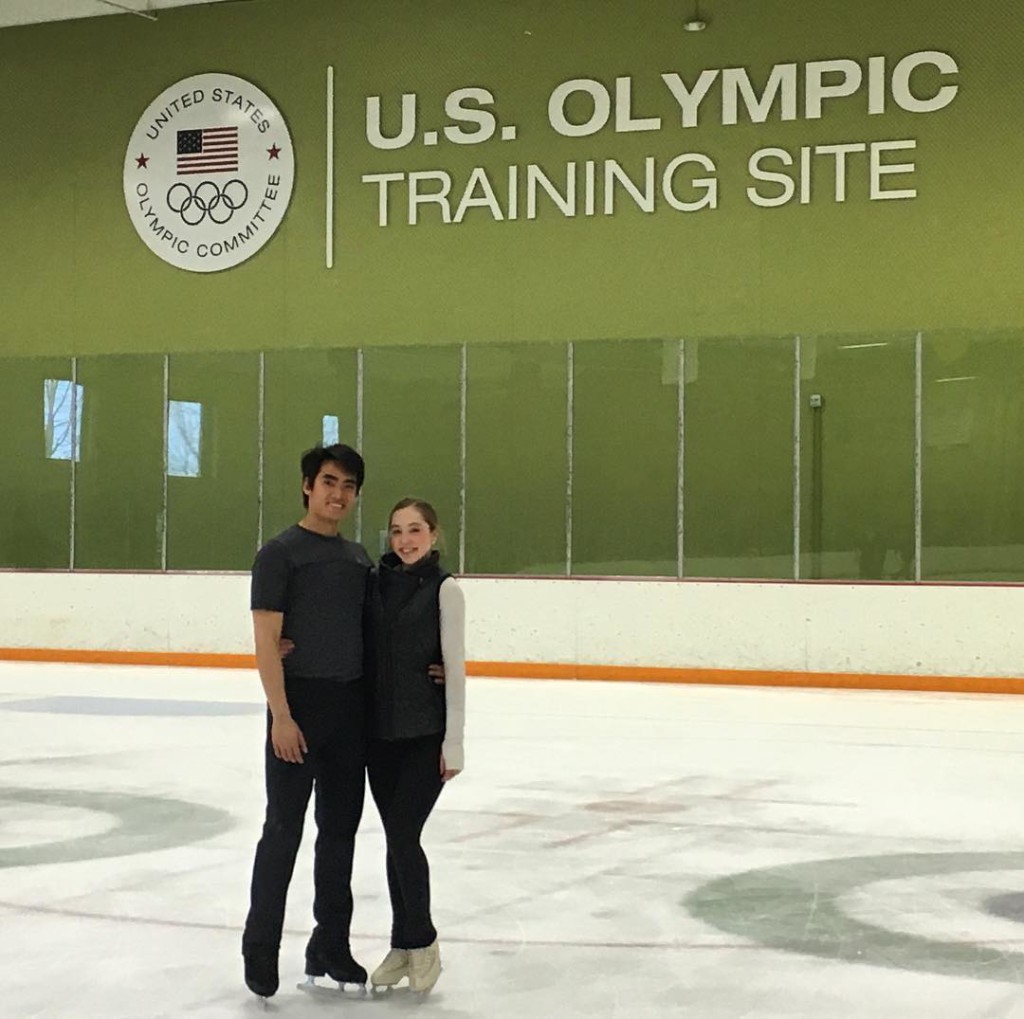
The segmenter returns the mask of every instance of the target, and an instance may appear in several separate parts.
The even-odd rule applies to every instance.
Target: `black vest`
[[[428,665],[442,662],[440,635],[439,587],[448,575],[440,569],[437,552],[433,551],[412,569],[405,569],[395,553],[386,554],[372,575],[368,624],[373,656],[372,711],[374,735],[379,738],[398,739],[444,733],[446,724],[444,687],[435,683],[427,674]]]

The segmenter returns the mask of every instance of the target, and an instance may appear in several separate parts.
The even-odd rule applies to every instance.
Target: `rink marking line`
[[[446,943],[524,948],[529,947],[553,947],[609,949],[619,948],[645,950],[654,949],[764,949],[763,945],[745,942],[623,941],[581,941],[577,940],[481,937],[460,936],[446,934],[444,939]],[[222,932],[241,933],[241,925],[195,921],[175,920],[126,914],[121,915],[20,903],[1,900],[0,908],[16,912],[113,922],[117,923]],[[352,939],[370,942],[387,941],[386,934],[376,935],[353,932]],[[308,930],[285,929],[284,935],[296,937],[308,937]]]
[[[725,669],[492,661],[466,661],[466,673],[475,677],[664,683],[725,686],[781,687],[995,694],[1024,694],[1024,677],[982,677],[738,669]],[[0,660],[11,661],[204,668],[255,669],[255,657],[249,654],[0,647]]]

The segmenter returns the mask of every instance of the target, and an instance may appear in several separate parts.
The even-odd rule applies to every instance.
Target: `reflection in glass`
[[[339,443],[340,428],[338,415],[324,415],[322,419],[322,445],[327,446]]]
[[[920,534],[924,580],[1024,582],[1024,333],[962,330],[922,335],[920,434],[916,431],[916,342],[912,334],[804,337],[800,340],[756,338],[576,342],[570,352],[565,343],[478,344],[466,349],[465,434],[461,431],[461,350],[453,346],[267,352],[264,393],[258,359],[250,354],[171,355],[165,412],[162,355],[2,359],[0,393],[7,442],[0,443],[0,568],[66,567],[73,527],[76,568],[159,569],[165,526],[170,569],[247,569],[257,543],[302,516],[300,453],[314,443],[365,440],[369,462],[363,532],[373,552],[395,499],[409,494],[431,498],[444,519],[449,567],[457,566],[461,545],[471,573],[565,573],[569,538],[575,574],[675,574],[680,459],[683,465],[683,560],[687,577],[790,577],[794,536],[794,397],[799,397],[799,577],[911,581]],[[920,531],[915,530],[915,480],[921,477]],[[684,412],[682,458],[678,447],[680,407]],[[40,389],[45,433],[39,443]]]
[[[915,341],[911,335],[869,335],[865,336],[804,338],[801,342],[801,577],[809,579],[911,580],[914,576],[915,404]]]
[[[168,406],[168,447],[167,452],[168,474],[177,477],[201,477],[202,404],[195,402],[170,400]]]
[[[642,340],[638,341],[592,341],[574,344],[572,571],[581,575],[677,575],[678,514],[678,341]]]
[[[259,394],[260,358],[250,353],[171,354],[167,368],[168,424],[168,460],[177,473],[166,477],[167,506],[166,561],[169,569],[250,569],[259,529],[259,451],[260,429]],[[319,415],[314,435],[319,434]],[[172,418],[171,408],[179,405]],[[172,435],[174,455],[171,463]]]
[[[70,558],[70,486],[73,461],[52,459],[47,455],[51,448],[39,431],[48,380],[67,380],[73,373],[70,358],[1,358],[0,363],[0,405],[3,409],[3,425],[0,431],[0,476],[3,480],[0,502],[0,568],[67,568]]]
[[[510,574],[564,574],[566,570],[566,499],[567,479],[566,411],[568,362],[565,344],[533,343],[474,347],[469,350],[467,368],[466,571],[473,573]]]
[[[1024,581],[1024,410],[1020,389],[1024,381],[1024,337],[1019,330],[984,333],[957,331],[923,336],[922,461],[923,489],[922,518],[922,578],[963,581]]]
[[[684,575],[694,577],[788,578],[793,576],[793,409],[794,342],[792,338],[713,338],[685,342]]]
[[[357,353],[354,349],[298,350],[268,351],[265,355],[263,461],[263,512],[261,541],[265,541],[300,519],[304,511],[302,499],[302,479],[299,465],[302,452],[319,443],[343,442],[356,447],[358,426]],[[343,522],[342,531],[348,537],[356,536],[359,505]],[[376,481],[376,464],[371,463],[369,473],[370,483]]]
[[[440,543],[443,563],[450,571],[459,569],[460,527],[460,348],[452,346],[438,347],[404,347],[368,349],[364,356],[364,452],[367,464],[366,485],[361,496],[364,544],[372,556],[378,553],[380,532],[386,532],[390,509],[399,499],[409,496],[426,499],[436,508],[444,537]]]
[[[65,379],[48,379],[44,379],[44,431],[46,455],[48,459],[81,461],[81,430],[84,395],[83,387]]]
[[[79,356],[75,377],[89,394],[83,415],[82,461],[75,471],[74,525],[76,569],[158,569],[162,566],[163,500],[165,460],[164,419],[164,359],[162,355],[129,354]]]

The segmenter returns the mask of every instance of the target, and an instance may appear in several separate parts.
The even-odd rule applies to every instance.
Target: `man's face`
[[[337,524],[348,515],[358,496],[356,479],[335,462],[327,460],[322,465],[311,487],[308,481],[303,480],[303,490],[308,497],[308,512],[310,516]]]

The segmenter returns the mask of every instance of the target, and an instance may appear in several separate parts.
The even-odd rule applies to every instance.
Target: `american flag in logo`
[[[205,173],[234,172],[238,170],[238,126],[177,131],[177,162],[176,167],[178,175]]]

